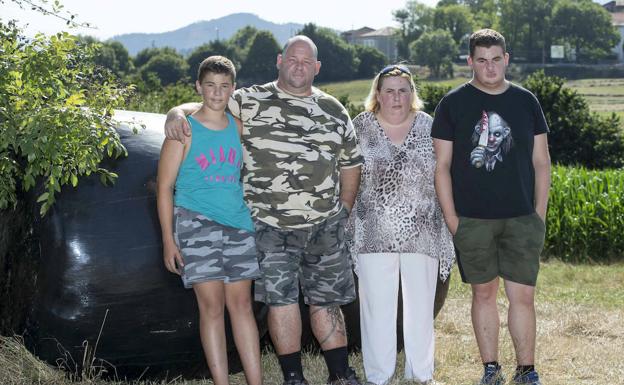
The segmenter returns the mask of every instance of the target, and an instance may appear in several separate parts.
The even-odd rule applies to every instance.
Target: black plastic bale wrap
[[[41,255],[37,292],[28,325],[29,347],[41,358],[53,364],[61,362],[71,371],[81,371],[86,343],[90,353],[96,357],[96,364],[108,367],[108,374],[120,378],[173,376],[179,374],[190,377],[208,375],[198,333],[198,313],[193,291],[184,289],[179,277],[165,270],[162,260],[162,248],[155,196],[157,164],[163,139],[164,115],[118,111],[114,117],[121,121],[134,119],[147,125],[135,132],[126,124],[120,124],[118,132],[128,152],[127,157],[106,161],[104,167],[120,175],[113,187],[102,186],[97,175],[82,179],[76,189],[65,188],[54,206],[38,227]],[[234,372],[241,369],[228,322],[226,331],[230,367]],[[266,331],[263,306],[257,306],[256,312],[261,333]]]

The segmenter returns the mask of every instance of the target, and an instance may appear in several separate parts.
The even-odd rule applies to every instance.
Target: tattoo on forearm
[[[320,307],[313,310],[310,314],[311,318],[316,317],[324,317],[326,321],[325,324],[329,327],[326,330],[326,334],[323,338],[319,338],[319,344],[322,345],[326,342],[336,333],[346,337],[346,331],[343,316],[341,311],[338,306],[332,306],[330,307]]]

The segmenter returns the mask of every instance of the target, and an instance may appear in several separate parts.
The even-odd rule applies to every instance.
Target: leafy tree
[[[449,31],[440,29],[424,33],[419,39],[411,43],[409,47],[411,55],[411,60],[420,65],[426,65],[430,70],[433,77],[439,78],[442,74],[441,69],[444,68],[448,69],[452,68],[452,60],[457,54],[457,45],[453,39]]]
[[[184,78],[188,72],[188,65],[181,55],[169,53],[161,53],[150,58],[146,64],[140,68],[142,80],[148,80],[151,73],[155,74],[163,86],[176,83]]]
[[[104,47],[112,52],[115,59],[115,64],[112,70],[116,73],[120,75],[126,74],[130,73],[133,69],[133,64],[128,51],[125,46],[121,43],[117,41],[109,41],[103,43]]]
[[[564,165],[582,165],[589,168],[618,168],[624,166],[624,138],[620,126],[620,119],[614,114],[608,117],[602,117],[595,113],[590,112],[587,102],[574,90],[564,86],[564,79],[557,77],[547,77],[542,70],[529,76],[524,83],[525,87],[536,95],[542,107],[550,130],[549,135],[549,144],[550,154],[553,161]]]
[[[198,68],[202,61],[209,56],[218,55],[224,56],[232,60],[236,67],[240,68],[240,58],[236,49],[228,42],[220,40],[216,40],[200,46],[193,50],[187,59],[187,62],[189,69],[188,73],[191,79],[196,79]]]
[[[334,32],[326,28],[320,28],[311,23],[305,25],[299,33],[307,36],[313,40],[317,46],[318,50],[318,58],[322,63],[322,68],[316,80],[323,82],[352,79],[358,71],[359,63],[355,47],[348,44],[343,40]]]
[[[147,63],[152,57],[160,54],[164,54],[179,55],[175,49],[171,47],[153,47],[149,48],[146,48],[140,51],[136,55],[133,60],[134,66],[138,69]]]
[[[473,17],[472,11],[466,5],[449,5],[441,7],[439,6],[434,10],[433,21],[433,27],[436,29],[441,29],[449,31],[455,42],[459,45],[466,36],[473,32],[476,24]]]
[[[430,7],[416,0],[408,0],[405,7],[401,9],[393,11],[393,18],[400,24],[399,39],[397,46],[398,54],[401,59],[408,59],[410,56],[409,44],[416,40],[424,33],[432,28],[433,20],[433,8]]]
[[[93,59],[96,64],[106,68],[116,74],[119,78],[123,78],[134,69],[132,61],[126,48],[121,43],[116,41],[102,42],[91,36],[78,36],[79,41],[83,44],[92,45],[95,50],[95,53]]]
[[[67,184],[77,186],[79,177],[98,172],[103,182],[112,182],[118,176],[100,166],[100,162],[107,156],[118,156],[126,153],[113,126],[113,108],[123,106],[129,90],[119,87],[110,73],[93,65],[94,47],[79,45],[76,38],[66,33],[60,33],[50,37],[40,35],[28,40],[13,23],[5,24],[0,22],[0,133],[0,209],[15,207],[18,191],[31,189],[41,181],[43,191],[37,199],[41,204],[40,214],[44,215],[54,202],[56,194]]]
[[[243,63],[240,73],[240,78],[242,83],[250,84],[255,83],[264,83],[273,80],[276,76],[277,72],[276,65],[276,59],[278,54],[282,49],[271,32],[262,30],[256,33],[248,49],[247,59]]]
[[[564,42],[568,42],[576,48],[577,57],[582,61],[589,61],[602,58],[609,55],[613,46],[619,42],[620,36],[612,24],[610,14],[600,5],[588,0],[560,0],[553,12],[552,21],[552,26],[554,33],[554,38]]]
[[[386,56],[382,52],[375,48],[366,46],[356,45],[355,48],[357,56],[359,60],[359,64],[357,72],[357,78],[361,79],[373,77],[386,64],[387,60]]]
[[[238,30],[227,42],[229,46],[233,47],[236,51],[236,55],[241,62],[245,60],[247,56],[247,52],[252,41],[255,36],[259,30],[252,26],[248,25]]]
[[[524,58],[525,60],[537,62],[545,62],[551,45],[551,20],[552,8],[557,0],[501,0],[500,4],[501,12],[500,22],[501,24],[501,32],[506,37],[508,49],[516,59]]]
[[[465,0],[464,4],[468,5],[470,9],[473,13],[476,25],[475,29],[488,28],[499,29],[499,11],[498,4],[499,0]]]

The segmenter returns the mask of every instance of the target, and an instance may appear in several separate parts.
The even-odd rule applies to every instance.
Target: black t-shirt
[[[547,124],[539,102],[531,92],[512,83],[503,94],[493,95],[484,92],[467,83],[448,93],[437,106],[432,128],[432,137],[453,142],[453,154],[451,168],[452,187],[455,206],[458,215],[467,217],[487,219],[509,218],[534,213],[534,171],[532,160],[534,136],[548,132]]]

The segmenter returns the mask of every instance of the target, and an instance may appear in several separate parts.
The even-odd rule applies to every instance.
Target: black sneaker
[[[505,381],[501,370],[501,366],[492,364],[488,364],[488,365],[484,367],[484,373],[482,378],[478,384],[481,385],[503,385]]]
[[[296,372],[290,372],[286,375],[287,379],[283,382],[283,385],[308,385],[308,383],[302,375]]]
[[[344,378],[342,378],[336,379],[332,381],[328,380],[328,385],[362,385],[359,381],[356,374],[355,370],[353,368],[349,367],[346,372]]]
[[[520,373],[516,372],[516,373],[513,380],[515,384],[520,384],[525,385],[523,384],[532,385],[541,385],[541,384],[538,373],[534,370],[526,373]]]

